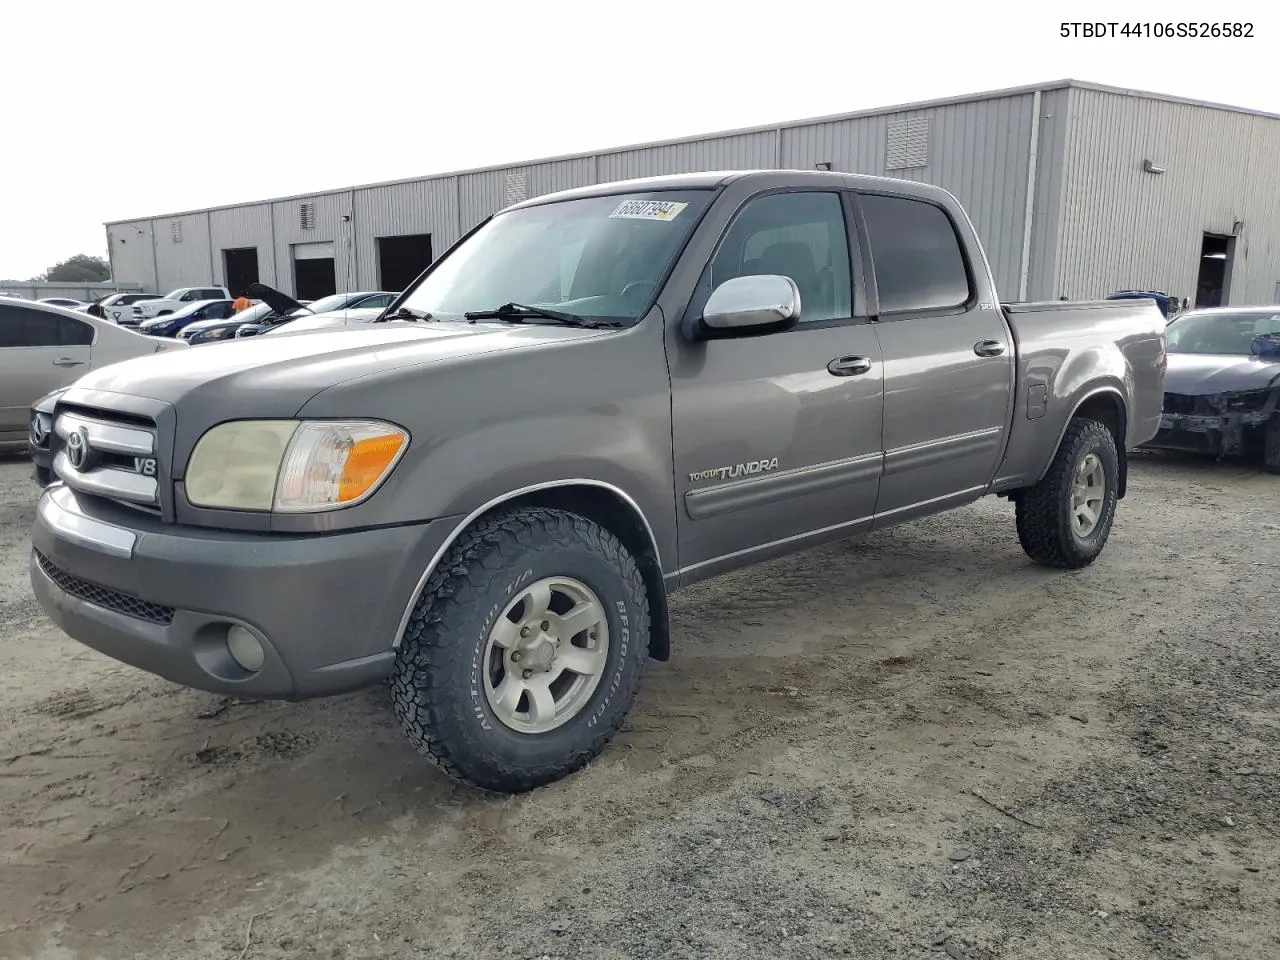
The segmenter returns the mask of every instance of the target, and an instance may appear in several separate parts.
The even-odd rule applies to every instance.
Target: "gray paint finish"
[[[220,343],[156,360],[133,360],[90,375],[59,399],[54,420],[73,404],[83,416],[149,418],[154,425],[158,502],[154,516],[136,517],[68,482],[45,493],[60,509],[39,511],[34,542],[40,552],[70,574],[176,609],[169,630],[131,626],[69,595],[34,558],[32,583],[45,610],[70,634],[120,659],[195,687],[260,696],[301,697],[335,692],[384,676],[412,603],[444,551],[471,518],[515,495],[559,487],[580,498],[602,489],[649,542],[636,548],[655,577],[648,587],[661,620],[661,584],[682,585],[774,556],[1036,483],[1045,472],[1071,419],[1085,402],[1102,402],[1123,431],[1120,448],[1152,437],[1160,416],[1164,318],[1150,301],[1026,305],[1003,312],[974,228],[953,195],[930,185],[834,173],[771,171],[676,177],[627,189],[713,189],[708,205],[643,317],[618,329],[437,320]],[[879,297],[871,262],[853,245],[854,314],[762,335],[710,340],[690,333],[706,264],[739,209],[754,197],[781,190],[838,194],[860,237],[859,195],[890,192],[939,205],[955,223],[974,275],[970,301],[944,312],[867,315]],[[184,485],[193,448],[205,431],[228,420],[278,418],[383,418],[404,427],[412,440],[377,493],[342,509],[300,514],[203,509],[189,503]],[[200,640],[213,622],[252,624],[275,659],[250,685],[226,673],[220,646]],[[93,520],[138,533],[138,553],[126,559],[70,539]],[[620,192],[614,183],[525,202],[525,207]],[[281,595],[312,597],[307,621],[298,622]],[[377,610],[354,631],[347,597]],[[764,460],[768,470],[720,472],[727,465]],[[280,567],[296,585],[285,590],[263,573]],[[330,619],[328,597],[345,606]],[[838,365],[857,356],[856,371]]]

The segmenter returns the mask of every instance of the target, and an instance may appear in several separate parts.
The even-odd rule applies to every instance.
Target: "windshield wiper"
[[[620,326],[617,321],[594,319],[572,314],[516,303],[506,303],[490,310],[464,312],[464,318],[473,323],[479,320],[494,319],[518,323],[522,323],[530,319],[547,319],[569,326],[587,328]]]
[[[381,322],[384,321],[404,319],[409,320],[421,320],[426,321],[432,319],[432,314],[426,311],[418,310],[402,306],[397,309],[394,313],[378,317],[377,321]]]

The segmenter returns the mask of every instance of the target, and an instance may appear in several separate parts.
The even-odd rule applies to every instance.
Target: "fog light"
[[[227,636],[227,645],[229,653],[235,662],[247,671],[256,672],[262,668],[265,658],[265,653],[261,644],[253,634],[241,626],[232,626],[229,630]]]

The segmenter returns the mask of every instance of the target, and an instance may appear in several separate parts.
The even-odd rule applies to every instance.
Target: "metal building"
[[[923,181],[947,187],[967,207],[984,242],[1004,300],[1102,297],[1123,288],[1161,290],[1203,305],[1280,302],[1280,181],[1274,170],[1280,151],[1280,115],[1066,80],[1032,86],[523,163],[106,224],[114,277],[153,292],[213,281],[238,291],[256,279],[303,298],[346,289],[399,289],[471,226],[510,203],[557,190],[600,182],[668,173],[771,167],[830,169]]]

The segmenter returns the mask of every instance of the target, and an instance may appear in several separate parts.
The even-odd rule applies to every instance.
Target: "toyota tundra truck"
[[[1090,565],[1101,553],[1126,490],[1126,451],[1154,437],[1161,420],[1165,317],[1151,300],[1001,304],[973,224],[951,193],[927,184],[818,171],[754,171],[673,176],[590,186],[519,202],[480,223],[423,272],[372,324],[228,342],[94,370],[55,400],[51,452],[57,480],[40,496],[29,573],[43,611],[75,640],[181,685],[240,698],[300,700],[384,683],[403,730],[424,757],[461,782],[507,794],[532,789],[586,766],[624,722],[647,662],[671,657],[670,592],[727,571],[999,495],[1014,502],[1017,538],[1033,562],[1068,571]]]

